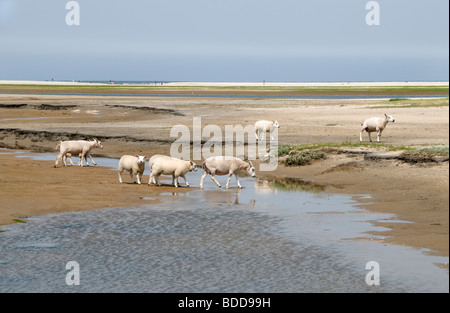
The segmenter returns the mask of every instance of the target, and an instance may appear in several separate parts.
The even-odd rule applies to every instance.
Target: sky
[[[366,8],[368,0],[130,0],[79,0],[79,25],[68,25],[67,16],[72,20],[74,10],[66,7],[68,0],[0,0],[0,80],[36,80],[127,81],[268,82],[445,81],[449,81],[449,0],[379,0],[379,25],[367,25],[366,16],[378,13],[372,7]]]

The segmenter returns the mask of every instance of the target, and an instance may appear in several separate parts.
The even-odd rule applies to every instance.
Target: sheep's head
[[[388,122],[395,122],[395,121],[394,117],[389,115],[385,114],[385,117]]]
[[[101,141],[96,138],[94,138],[94,140],[96,143],[96,147],[101,148],[99,149],[103,149],[103,145],[102,145]]]
[[[280,124],[276,121],[274,121],[274,128],[280,128]]]
[[[253,178],[257,177],[256,176],[255,171],[255,169],[251,161],[249,161],[249,166],[247,167],[247,171],[249,175]]]
[[[192,161],[190,161],[190,171],[197,171],[197,167],[198,168],[196,164]]]
[[[142,156],[136,155],[136,156],[138,159],[138,164],[145,164],[145,162],[148,157],[146,156]]]

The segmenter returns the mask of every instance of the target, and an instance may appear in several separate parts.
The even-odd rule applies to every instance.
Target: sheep
[[[65,158],[67,154],[74,155],[79,154],[79,166],[83,166],[83,159],[85,159],[87,167],[89,165],[87,159],[88,155],[93,163],[93,165],[97,165],[90,154],[90,151],[94,148],[98,148],[103,149],[103,145],[98,139],[94,138],[93,141],[82,141],[84,140],[76,141],[62,141],[57,145],[56,149],[61,150],[56,159],[55,166],[53,167],[57,167],[60,159],[64,156],[63,162],[66,167]]]
[[[201,178],[200,184],[200,188],[203,188],[203,182],[205,177],[210,174],[213,182],[220,188],[221,186],[219,182],[215,179],[214,175],[228,175],[228,179],[226,184],[226,188],[228,189],[231,178],[234,174],[236,178],[237,184],[239,188],[242,188],[239,181],[238,174],[241,172],[247,172],[251,177],[255,178],[255,168],[251,162],[244,162],[243,160],[233,157],[218,156],[214,157],[211,157],[205,160],[202,167],[205,171]]]
[[[274,140],[274,138],[272,135],[272,131],[276,128],[280,128],[280,124],[276,121],[272,121],[262,120],[257,122],[256,122],[254,127],[255,131],[255,136],[257,140],[261,140],[265,139],[266,133],[269,132],[271,133],[271,139]]]
[[[145,163],[148,156],[141,156],[137,155],[135,156],[129,155],[125,155],[121,157],[119,162],[118,169],[119,183],[123,183],[121,175],[124,170],[129,172],[134,184],[136,182],[134,178],[135,176],[138,184],[141,184],[141,180],[145,169]]]
[[[173,180],[172,183],[175,187],[178,187],[178,177],[182,177],[185,182],[187,187],[189,187],[189,184],[186,179],[185,175],[189,172],[193,171],[197,171],[197,165],[191,161],[187,161],[175,158],[169,157],[163,156],[165,157],[157,157],[152,160],[150,169],[151,173],[148,185],[149,185],[153,182],[159,186],[162,186],[158,179],[160,175],[172,175]]]
[[[395,122],[395,120],[392,116],[385,114],[385,118],[378,118],[376,117],[365,120],[363,124],[360,125],[363,127],[360,133],[360,139],[361,143],[363,140],[362,136],[364,131],[368,132],[370,142],[372,142],[371,133],[373,132],[377,132],[377,142],[381,142],[381,135],[386,126],[387,126],[388,122]]]
[[[156,159],[162,157],[166,158],[170,158],[170,156],[162,155],[157,154],[159,155],[154,155],[150,158],[148,164],[149,162],[149,169],[151,170],[153,164]],[[150,180],[149,184],[151,183],[156,184],[156,180],[155,177],[151,177],[151,182]],[[172,185],[174,185],[174,181],[172,181]]]

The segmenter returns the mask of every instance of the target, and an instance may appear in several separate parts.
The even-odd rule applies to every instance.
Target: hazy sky
[[[65,17],[71,11],[66,9],[67,0],[0,0],[0,79],[54,80],[103,80],[230,81],[278,81],[282,82],[331,81],[449,81],[449,0],[379,0],[380,12],[380,26],[366,25],[366,15],[371,11],[366,9],[367,0],[128,0],[77,0],[80,7],[80,26],[68,26]]]

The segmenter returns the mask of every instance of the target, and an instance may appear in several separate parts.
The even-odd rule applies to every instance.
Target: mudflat
[[[174,125],[185,125],[192,130],[194,117],[201,117],[201,125],[216,125],[223,129],[228,125],[253,125],[255,121],[262,119],[278,120],[281,125],[278,136],[280,145],[313,145],[334,146],[326,151],[326,157],[304,166],[287,167],[280,164],[275,172],[257,172],[258,179],[298,178],[323,184],[328,192],[351,194],[368,211],[391,213],[409,223],[386,223],[386,242],[431,250],[432,254],[448,256],[449,242],[449,193],[449,162],[444,159],[438,162],[408,162],[400,158],[367,158],[369,152],[385,153],[391,151],[449,145],[449,113],[448,98],[416,100],[389,101],[385,99],[361,100],[330,100],[242,98],[144,97],[114,97],[50,95],[14,95],[0,94],[0,147],[4,148],[0,153],[0,225],[9,224],[29,216],[71,211],[144,204],[150,203],[146,199],[163,192],[172,192],[175,188],[147,186],[148,176],[144,178],[144,185],[119,184],[116,172],[104,167],[54,167],[54,161],[36,161],[6,153],[16,151],[51,152],[57,155],[55,148],[61,140],[99,138],[105,146],[103,150],[95,149],[92,155],[118,158],[124,154],[169,154],[171,145],[177,138],[169,134]],[[383,134],[383,144],[359,145],[360,124],[368,117],[382,116],[386,113],[396,117],[396,123],[389,123]],[[189,192],[189,188],[182,188],[177,192]],[[195,188],[199,183],[192,182]]]

